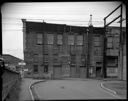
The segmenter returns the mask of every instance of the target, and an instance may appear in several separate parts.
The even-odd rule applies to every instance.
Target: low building
[[[12,70],[19,71],[21,70],[21,67],[19,66],[19,62],[23,61],[23,60],[9,54],[3,54],[2,57],[4,59],[5,65],[6,67]]]

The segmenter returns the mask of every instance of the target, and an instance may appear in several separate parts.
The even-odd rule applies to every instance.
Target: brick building
[[[36,76],[41,77],[45,76],[50,73],[52,73],[52,77],[54,78],[73,77],[83,78],[90,77],[103,77],[104,73],[103,62],[104,54],[104,29],[105,28],[89,26],[91,27],[70,26],[62,24],[54,24],[42,22],[34,22],[26,21],[24,18],[23,22],[23,26],[24,54],[24,60],[26,63],[26,68],[28,68],[28,72],[25,75],[28,77],[34,77]],[[110,50],[107,50],[107,56],[111,54],[111,52],[108,52]],[[112,75],[109,73],[110,69],[107,69],[107,70],[108,75]],[[112,61],[117,61],[115,56],[114,58]],[[112,40],[108,38],[108,42]],[[116,52],[115,55],[117,56]],[[106,63],[109,64],[109,62]],[[114,75],[116,74],[111,74]]]
[[[120,46],[119,42],[120,44],[120,35],[119,37],[120,33],[120,28],[118,27],[109,27],[107,30],[107,35],[106,33],[107,37],[107,41],[106,54],[106,61],[107,73],[107,77],[117,77],[121,78],[120,76],[125,73],[126,76],[126,74],[123,69],[126,67],[122,67],[121,69],[121,65],[118,63],[120,63],[120,59],[119,54],[120,54],[119,47],[120,49],[119,45]],[[122,32],[123,30],[123,36],[126,34],[126,28],[123,27]],[[125,44],[124,45],[126,44],[125,40],[127,38],[123,37],[124,43],[125,41]],[[126,47],[125,45],[124,47],[124,51],[125,53],[126,49],[125,47]],[[123,62],[124,66],[126,63],[124,64]]]

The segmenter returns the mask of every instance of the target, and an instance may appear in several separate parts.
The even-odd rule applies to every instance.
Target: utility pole
[[[107,48],[107,44],[106,31],[106,27],[104,27],[104,42],[103,55],[104,59],[103,57],[103,78],[106,78],[107,77],[106,70],[106,53],[107,49],[105,48]],[[106,21],[104,21],[105,23],[103,24],[106,24]]]
[[[88,35],[89,29],[87,29],[87,48],[86,61],[86,67],[87,71],[86,69],[87,76],[86,74],[87,78],[89,77],[88,73],[89,75],[88,70],[88,68],[89,64],[88,66],[89,62],[88,58],[89,56],[89,46],[88,48],[89,44],[88,46],[89,42],[88,43],[89,39],[88,41]]]
[[[1,42],[0,47],[1,45],[0,52],[0,56],[2,56],[2,22],[1,24],[1,31],[0,38]],[[0,14],[0,15],[2,19],[1,12]],[[1,19],[0,18],[0,20],[1,20]]]
[[[122,30],[122,7],[123,7],[121,3],[121,7],[120,12],[121,12],[120,19],[120,46],[119,50],[120,48],[119,52],[120,50],[119,55],[119,57],[120,59],[119,58],[120,62],[121,73],[120,77],[121,75],[120,79],[123,79],[123,37],[122,33],[123,35]]]

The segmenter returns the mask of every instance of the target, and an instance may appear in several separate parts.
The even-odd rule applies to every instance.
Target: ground
[[[113,84],[114,85],[112,85],[112,81],[108,80],[106,81],[102,80],[88,79],[78,79],[74,78],[76,79],[62,80],[47,80],[49,81],[39,83],[34,86],[34,90],[38,96],[40,100],[45,99],[122,99],[126,98],[126,92],[125,94],[126,88],[125,90],[126,85],[124,88],[125,83],[121,82],[120,81],[120,85],[118,85],[119,81],[115,80],[115,82],[113,79]],[[40,81],[38,80],[25,78],[22,82],[20,96],[20,101],[27,100],[32,100],[32,98],[29,89],[30,84],[34,83],[35,82]],[[106,87],[120,88],[117,86],[123,87],[124,87],[121,92],[123,93],[116,95],[115,95],[104,89],[100,87],[100,85],[103,81],[105,87]],[[114,86],[112,86],[115,85],[116,85],[116,87]]]
[[[126,88],[127,90],[126,85],[127,87],[126,81],[112,81],[110,82],[110,81],[103,84],[103,85],[108,88],[112,90],[116,91],[117,95],[122,96],[120,97],[125,97],[126,99]]]

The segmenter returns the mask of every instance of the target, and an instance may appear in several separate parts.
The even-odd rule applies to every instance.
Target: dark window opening
[[[113,66],[114,67],[118,65],[118,57],[117,56],[113,57],[115,56],[108,56],[107,59],[107,66]]]
[[[34,73],[38,73],[38,65],[34,65],[33,71]]]
[[[101,77],[102,76],[101,71],[101,67],[96,67],[96,77]]]
[[[102,64],[102,62],[96,62],[96,64]]]
[[[47,73],[48,73],[48,65],[45,65],[44,68],[44,72]]]

